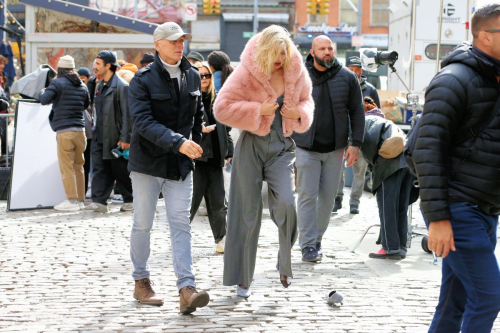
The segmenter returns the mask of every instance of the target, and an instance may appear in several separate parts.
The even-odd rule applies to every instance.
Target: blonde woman
[[[278,228],[279,234],[279,248],[277,268],[280,274],[280,281],[286,289],[289,284],[288,277],[292,277],[291,262],[291,249],[297,237],[297,219],[294,192],[294,175],[295,145],[290,136],[294,131],[305,132],[311,125],[314,105],[311,95],[311,82],[299,52],[294,45],[287,30],[273,24],[249,40],[241,56],[241,62],[220,91],[214,107],[216,119],[227,125],[243,130],[236,147],[233,162],[229,200],[227,226],[226,251],[224,259],[224,269],[223,284],[228,286],[237,285],[237,294],[243,297],[250,297],[250,287],[253,278],[257,248],[263,208],[261,194],[262,182],[266,180],[269,190],[269,206],[271,218]]]
[[[226,221],[227,209],[224,186],[223,167],[229,165],[233,155],[233,142],[229,132],[231,128],[224,125],[215,120],[212,107],[216,96],[213,75],[208,65],[197,62],[193,65],[198,68],[200,74],[201,80],[202,99],[204,107],[204,121],[202,129],[202,137],[200,145],[203,150],[203,155],[194,162],[196,166],[193,175],[193,193],[190,217],[192,221],[200,205],[202,198],[205,197],[209,221],[216,245],[216,251],[220,253],[224,253],[224,249],[226,230]]]

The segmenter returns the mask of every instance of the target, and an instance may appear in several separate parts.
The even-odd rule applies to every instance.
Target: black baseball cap
[[[347,67],[351,66],[355,66],[362,67],[361,63],[360,58],[356,56],[351,56],[353,57],[349,57],[346,64]]]
[[[150,52],[148,52],[143,55],[140,61],[141,64],[148,63],[149,63],[153,62],[155,58],[153,54]]]
[[[83,76],[91,76],[92,74],[89,69],[85,67],[82,67],[77,70],[78,75]]]
[[[110,51],[108,50],[104,50],[100,52],[99,53],[96,58],[101,59],[106,63],[110,63],[115,66],[119,68],[121,67],[117,62],[116,56]]]

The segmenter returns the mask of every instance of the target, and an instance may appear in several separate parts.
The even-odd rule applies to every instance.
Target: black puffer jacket
[[[335,135],[335,149],[340,149],[348,146],[349,132],[350,126],[352,131],[352,145],[360,147],[363,140],[365,115],[362,95],[358,79],[355,74],[336,61],[332,68],[333,72],[337,72],[334,76],[327,79],[326,83],[329,89],[332,108],[332,112],[334,116],[335,127],[334,131]],[[318,112],[314,112],[314,120],[309,130],[304,133],[294,133],[292,137],[298,147],[310,149],[314,141],[316,122],[322,120],[317,118]],[[321,84],[325,84],[325,81],[318,82],[312,73],[313,59],[309,54],[305,64],[313,82],[313,96],[316,108],[321,107],[322,103],[316,99]]]
[[[500,86],[495,75],[493,64],[475,55],[470,44],[464,43],[455,49],[442,63],[443,68],[432,80],[426,92],[424,111],[413,157],[419,178],[422,208],[427,220],[432,222],[450,219],[449,204],[459,202],[468,202],[478,205],[481,210],[491,215],[500,213],[500,112],[493,120],[487,128],[483,130],[477,139],[471,139],[459,144],[452,143],[469,128],[488,116],[500,94]],[[461,161],[472,146],[471,153],[465,162]]]
[[[90,100],[88,90],[84,83],[80,79],[77,74],[69,74],[62,77],[54,79],[45,90],[39,94],[39,100],[42,105],[47,105],[52,103],[52,110],[49,116],[50,125],[53,131],[56,131],[72,127],[84,127],[84,111],[89,106]]]
[[[375,87],[367,81],[367,77],[361,76],[361,80],[360,85],[362,92],[363,97],[364,97],[368,96],[372,98],[376,104],[378,108],[381,108],[380,99],[377,91]]]

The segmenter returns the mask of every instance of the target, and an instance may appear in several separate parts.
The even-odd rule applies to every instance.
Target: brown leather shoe
[[[206,291],[202,291],[198,292],[194,286],[188,286],[181,289],[179,293],[180,297],[180,314],[188,314],[196,311],[196,308],[200,308],[206,306],[209,301],[209,296]]]
[[[157,297],[151,286],[152,282],[147,278],[135,281],[135,289],[133,295],[133,297],[137,300],[142,304],[155,305],[159,306],[163,305],[163,301],[161,298]]]

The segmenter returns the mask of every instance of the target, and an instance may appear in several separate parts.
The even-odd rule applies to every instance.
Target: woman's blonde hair
[[[211,76],[210,82],[208,86],[208,93],[210,93],[211,97],[211,102],[213,102],[215,95],[214,80],[212,71],[211,71],[210,67],[207,63],[203,63],[198,61],[194,63],[194,66],[198,68],[206,68]]]
[[[292,50],[293,41],[291,40],[290,35],[287,30],[280,26],[276,25],[271,25],[262,31],[256,45],[256,60],[260,68],[266,75],[270,75],[274,67],[274,62],[280,55],[283,49],[285,50],[286,56],[282,67],[286,70],[290,68],[291,64]]]

